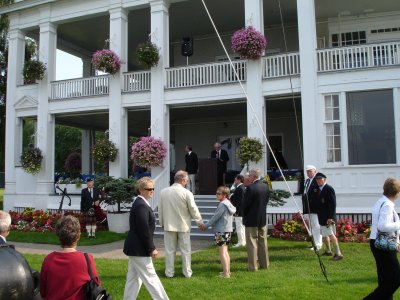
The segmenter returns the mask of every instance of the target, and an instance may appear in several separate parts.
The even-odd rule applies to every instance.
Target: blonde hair
[[[152,178],[148,177],[141,177],[136,183],[136,190],[139,191],[145,189],[148,185],[149,183],[154,185],[154,182]]]
[[[225,186],[221,186],[217,188],[217,192],[220,193],[225,196],[229,196],[230,192],[229,188]]]
[[[4,211],[0,210],[0,233],[4,233],[8,231],[9,231],[11,223],[11,217],[9,213]]]

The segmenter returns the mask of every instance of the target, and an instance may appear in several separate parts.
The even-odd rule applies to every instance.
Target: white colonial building
[[[209,157],[214,141],[221,141],[232,156],[227,169],[240,170],[235,154],[238,138],[245,135],[262,139],[264,129],[273,147],[283,154],[290,169],[303,169],[304,164],[315,164],[337,191],[339,212],[367,212],[381,192],[384,179],[389,176],[400,176],[400,2],[391,0],[372,1],[284,0],[209,0],[205,2],[229,52],[251,102],[252,110],[232,71],[201,0],[24,0],[1,8],[0,13],[7,13],[10,19],[7,103],[5,209],[31,207],[47,209],[57,207],[59,199],[54,193],[54,154],[57,143],[54,133],[55,124],[69,125],[82,130],[83,173],[91,173],[90,150],[93,132],[109,130],[111,140],[119,146],[118,160],[110,164],[110,175],[124,177],[128,175],[128,136],[152,135],[161,138],[174,149],[163,168],[152,168],[158,191],[169,184],[170,169],[184,169],[184,144],[191,144],[199,157]],[[257,61],[240,60],[230,49],[230,38],[233,32],[250,24],[267,36],[268,46],[265,56]],[[19,158],[22,150],[22,128],[25,118],[36,120],[36,144],[44,153],[42,171],[34,176],[26,174],[20,166]],[[39,59],[47,64],[46,76],[35,84],[23,85],[24,44],[26,36],[37,41]],[[91,54],[103,48],[106,41],[125,63],[116,75],[95,75],[91,65]],[[56,81],[56,63],[63,63],[57,55],[58,49],[83,59],[82,78]],[[160,50],[161,58],[159,64],[149,70],[142,70],[136,61],[135,48],[150,37]],[[194,54],[187,59],[181,55],[181,42],[184,37],[193,38]],[[271,163],[268,153],[259,164],[265,174]],[[274,211],[295,211],[294,204],[290,203]],[[72,207],[79,208],[79,199],[75,199]],[[259,128],[255,115],[260,120],[263,130]]]

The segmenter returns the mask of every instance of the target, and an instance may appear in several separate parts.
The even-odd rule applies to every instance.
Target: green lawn
[[[4,209],[3,208],[3,202],[4,190],[2,187],[0,190],[0,210]]]
[[[13,230],[7,238],[8,241],[19,242],[37,243],[46,244],[50,244],[59,245],[59,240],[54,232],[47,232],[43,233],[37,232],[25,232]],[[117,233],[106,231],[96,231],[96,239],[87,239],[83,232],[80,240],[78,244],[80,246],[97,245],[102,244],[109,243],[120,240],[125,239],[127,233]]]
[[[326,282],[320,271],[319,264],[313,252],[308,249],[308,244],[303,242],[293,242],[269,239],[270,269],[251,273],[246,271],[246,254],[245,249],[230,249],[232,278],[228,279],[217,278],[218,274],[221,270],[217,251],[214,247],[192,255],[193,278],[189,279],[184,278],[180,273],[180,259],[177,260],[176,270],[177,276],[173,279],[167,279],[163,276],[164,264],[164,259],[156,260],[155,264],[157,272],[161,279],[170,299],[238,299],[242,300],[259,299],[321,299],[325,300],[334,299],[361,299],[376,287],[376,277],[375,264],[369,249],[369,244],[359,244],[353,243],[341,244],[344,260],[335,262],[331,258],[323,257],[330,283]],[[96,259],[96,263],[103,286],[112,293],[115,299],[122,299],[123,292],[127,270],[127,260]],[[39,269],[43,260],[43,256],[37,255],[25,255],[32,267]],[[143,285],[138,299],[151,299]],[[400,299],[400,292],[396,292],[394,299]]]

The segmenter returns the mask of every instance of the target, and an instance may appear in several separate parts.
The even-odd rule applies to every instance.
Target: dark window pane
[[[354,40],[358,40],[359,38],[359,32],[353,32],[352,35],[352,39]]]
[[[394,122],[393,99],[393,94],[392,90],[377,90],[379,91],[359,92],[348,93],[346,99],[348,141],[349,165],[375,164],[391,164],[396,162],[396,152]],[[379,118],[376,116],[384,116],[384,118]]]
[[[365,31],[361,31],[359,32],[360,36],[360,39],[366,39],[366,32]]]
[[[346,40],[351,40],[352,38],[351,37],[351,33],[349,32],[350,33],[346,33]]]

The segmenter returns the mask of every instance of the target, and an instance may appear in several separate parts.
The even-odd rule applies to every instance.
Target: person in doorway
[[[242,206],[243,214],[243,223],[245,227],[245,231],[248,257],[248,271],[256,271],[260,268],[268,268],[269,264],[267,240],[266,236],[267,232],[267,226],[266,209],[269,199],[269,192],[268,185],[260,180],[260,170],[249,170],[249,180],[250,184],[246,189],[244,201]]]
[[[99,210],[100,200],[100,190],[94,186],[94,182],[92,178],[87,178],[86,183],[87,181],[87,187],[81,190],[81,212],[85,215],[85,219],[87,234],[87,238],[95,238],[95,234],[97,226],[96,225],[96,221],[95,205]]]
[[[191,262],[191,244],[190,240],[191,220],[194,219],[197,225],[201,228],[203,227],[203,222],[198,208],[194,200],[193,194],[185,188],[189,180],[187,172],[180,170],[175,175],[173,185],[162,190],[160,196],[160,200],[158,208],[159,224],[163,227],[164,231],[165,254],[166,258],[165,263],[165,276],[170,278],[175,276],[174,263],[177,247],[180,250],[182,258],[182,274],[189,279],[192,275]]]
[[[316,209],[317,201],[315,198],[318,187],[314,177],[317,172],[315,165],[307,165],[306,168],[307,178],[304,187],[304,191],[302,195],[303,213],[305,218],[309,223],[309,234],[313,239],[313,243],[317,249],[315,250],[319,251],[322,246],[322,242],[321,229],[319,224],[318,217]],[[313,246],[310,250],[314,250]]]
[[[317,211],[319,224],[321,228],[321,233],[323,242],[325,246],[325,252],[321,255],[329,256],[333,256],[330,245],[330,241],[332,241],[334,246],[334,252],[335,254],[333,258],[335,261],[343,259],[336,236],[336,228],[335,224],[336,214],[336,198],[335,191],[333,187],[326,183],[326,176],[322,173],[316,173],[315,178],[318,187],[315,198],[317,203],[316,209]]]
[[[225,175],[227,171],[227,163],[229,160],[229,156],[226,150],[222,149],[221,148],[221,144],[219,143],[215,143],[214,145],[214,149],[211,153],[211,158],[213,158],[217,159],[217,170],[218,186],[226,185],[225,184]]]
[[[238,238],[238,243],[233,246],[234,248],[244,246],[246,246],[245,232],[245,228],[243,224],[242,217],[242,204],[245,194],[246,189],[243,183],[244,181],[244,176],[239,174],[234,178],[234,185],[235,189],[233,193],[230,198],[231,203],[235,206],[236,210],[234,216],[236,231]]]
[[[196,153],[192,151],[192,146],[186,144],[185,149],[185,153],[186,151],[185,158],[185,163],[186,165],[185,170],[188,174],[189,177],[188,188],[193,194],[196,194],[196,182],[195,184],[196,175],[198,171],[198,158]]]
[[[228,246],[231,241],[231,236],[233,229],[232,222],[233,224],[233,215],[236,211],[236,209],[228,199],[229,195],[229,188],[224,186],[217,187],[216,195],[216,199],[220,202],[214,214],[208,222],[204,226],[204,230],[210,227],[212,227],[215,233],[215,243],[218,247],[219,251],[221,264],[222,264],[223,272],[220,273],[220,277],[225,278],[230,278],[231,274],[230,269],[230,257],[228,251]]]

